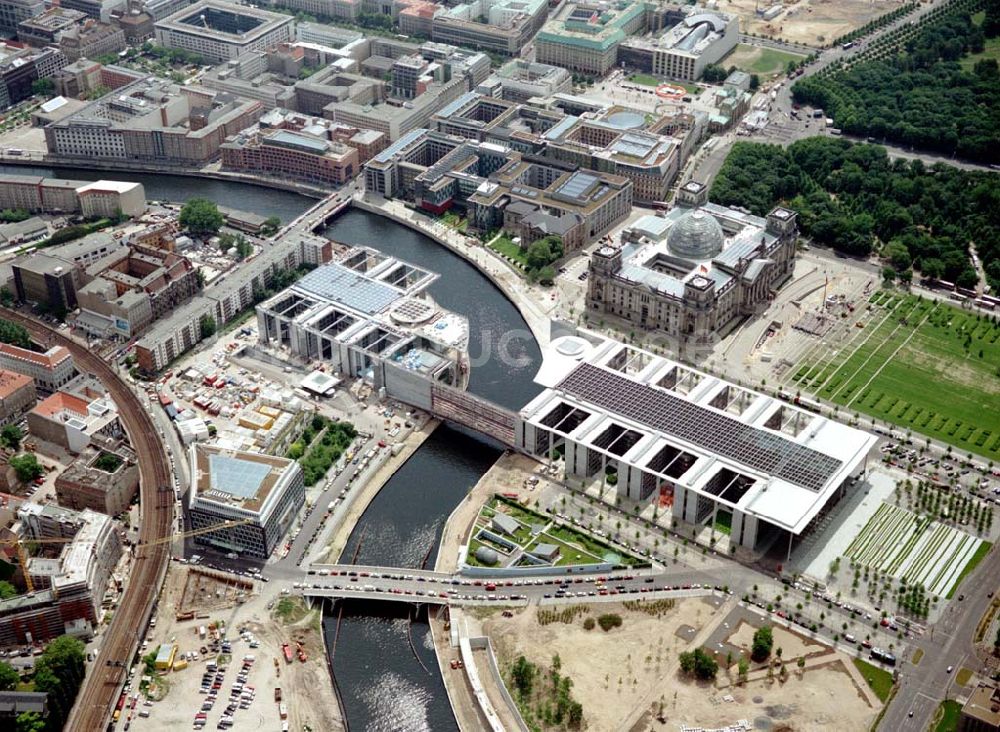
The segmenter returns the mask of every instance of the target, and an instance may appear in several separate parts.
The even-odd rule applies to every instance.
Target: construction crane
[[[55,538],[26,538],[20,537],[12,539],[0,539],[0,546],[14,546],[17,553],[19,563],[21,567],[27,593],[33,593],[35,589],[28,570],[28,555],[24,545],[28,543],[41,544],[62,544],[71,543],[76,539],[63,537]],[[249,523],[253,523],[253,519],[240,519],[228,520],[212,526],[172,534],[160,539],[142,544],[139,546],[151,546],[200,535]]]

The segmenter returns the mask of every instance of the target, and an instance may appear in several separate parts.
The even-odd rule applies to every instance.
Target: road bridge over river
[[[356,565],[315,565],[298,588],[306,598],[349,598],[451,605],[554,603],[562,601],[619,602],[625,599],[655,599],[707,594],[721,589],[702,584],[706,573],[684,568],[673,570],[655,569],[569,574],[557,568],[542,576],[520,577],[483,577],[387,567],[368,567]]]

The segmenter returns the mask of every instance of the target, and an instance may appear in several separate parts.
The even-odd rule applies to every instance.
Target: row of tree
[[[846,67],[801,79],[791,88],[796,102],[822,108],[844,132],[977,160],[1000,163],[1000,127],[997,122],[1000,111],[1000,73],[995,59],[979,60],[970,71],[959,63],[963,57],[984,51],[986,40],[1000,35],[1000,2],[990,0],[986,5],[986,20],[978,26],[967,12],[946,13],[913,37],[901,48],[880,58],[869,58]]]
[[[978,281],[968,249],[973,244],[994,290],[1000,286],[1000,179],[995,174],[962,170],[941,163],[929,167],[919,160],[890,159],[883,147],[826,137],[800,139],[788,147],[741,142],[734,145],[711,190],[711,199],[719,204],[744,206],[757,215],[764,215],[780,202],[797,211],[800,231],[817,242],[848,254],[865,256],[884,244],[882,252],[898,271],[919,270],[924,278],[944,279],[969,288]]]

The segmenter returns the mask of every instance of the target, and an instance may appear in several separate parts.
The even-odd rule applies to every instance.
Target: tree
[[[742,655],[738,663],[738,678],[740,682],[745,683],[748,675],[749,669],[749,661]]]
[[[760,76],[755,73],[750,75],[750,82],[749,86],[750,90],[755,91],[759,88],[760,84]]]
[[[522,699],[529,697],[533,687],[534,679],[537,673],[537,668],[522,655],[516,661],[512,669],[512,679],[516,690]]]
[[[709,64],[705,66],[702,75],[702,81],[709,83],[716,83],[724,81],[728,74],[725,68],[717,64]]]
[[[271,236],[277,232],[281,225],[281,221],[279,217],[275,216],[269,216],[262,225],[261,232],[267,236]]]
[[[187,201],[182,208],[178,220],[181,226],[188,231],[196,235],[215,234],[220,230],[224,223],[224,217],[219,211],[216,204],[206,199],[198,198],[192,198]]]
[[[15,424],[7,424],[0,431],[0,445],[9,449],[15,451],[19,448],[23,435],[21,429]]]
[[[692,652],[683,652],[679,655],[679,659],[682,672],[686,675],[690,676],[694,676],[701,680],[710,680],[716,677],[718,670],[718,664],[713,657],[701,648],[697,648]]]
[[[215,320],[211,315],[205,314],[199,319],[200,335],[201,339],[208,338],[215,334],[217,329]]]
[[[17,595],[18,593],[16,587],[8,581],[0,581],[0,600],[8,599]]]
[[[8,663],[4,661],[0,661],[0,691],[15,691],[20,680],[18,672]]]
[[[24,712],[17,716],[15,722],[15,732],[45,732],[46,728],[46,724],[45,719],[36,712]]]
[[[45,96],[51,96],[55,89],[54,81],[50,78],[40,78],[32,82],[32,93],[36,95]]]
[[[751,658],[755,661],[759,662],[764,660],[770,655],[773,645],[773,634],[770,626],[763,626],[754,633],[751,650]]]
[[[0,342],[14,345],[22,348],[31,349],[32,346],[28,331],[22,326],[6,320],[0,319]]]
[[[36,691],[49,693],[48,699],[50,712],[49,722],[53,729],[61,729],[69,714],[84,676],[84,645],[79,639],[63,635],[49,643],[42,655],[36,663],[34,682]]]
[[[18,479],[22,482],[26,483],[42,475],[43,470],[34,454],[27,453],[11,457],[8,464],[14,469]]]

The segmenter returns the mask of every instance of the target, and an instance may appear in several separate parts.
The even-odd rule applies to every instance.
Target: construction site
[[[902,0],[803,0],[787,3],[774,3],[757,0],[730,0],[723,8],[739,16],[741,32],[819,48],[830,45],[835,39],[861,27],[872,20],[903,5]]]
[[[330,678],[320,630],[320,609],[307,607],[301,597],[292,597],[267,585],[226,573],[186,565],[174,560],[170,565],[155,620],[143,645],[143,654],[172,654],[173,663],[161,667],[133,682],[129,694],[140,693],[137,704],[145,713],[132,718],[130,729],[137,730],[215,727],[241,729],[281,729],[286,722],[289,729],[336,730],[344,729]],[[292,702],[306,698],[302,690],[308,690],[309,705]]]

